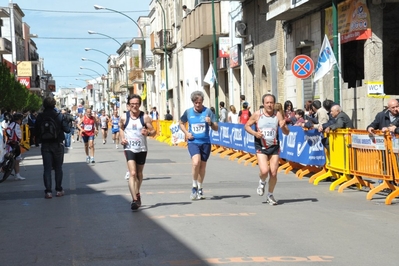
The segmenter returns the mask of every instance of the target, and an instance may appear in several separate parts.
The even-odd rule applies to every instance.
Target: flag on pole
[[[204,78],[204,82],[208,83],[212,88],[216,80],[216,77],[213,67],[211,62],[208,70]]]
[[[146,83],[144,83],[143,88],[143,89],[141,96],[143,102],[146,98],[147,96],[147,87]]]
[[[327,35],[325,35],[321,49],[319,55],[318,60],[314,74],[314,77],[313,82],[315,82],[323,77],[330,71],[334,64],[338,64],[334,54],[329,41],[327,37]]]

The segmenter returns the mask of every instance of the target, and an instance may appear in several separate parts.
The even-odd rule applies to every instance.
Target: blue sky
[[[91,75],[97,75],[92,71],[79,68],[80,66],[92,69],[102,74],[105,70],[99,65],[89,61],[81,61],[82,57],[99,62],[106,67],[107,56],[97,51],[85,51],[85,48],[91,48],[103,51],[108,54],[115,54],[119,46],[114,40],[98,35],[89,35],[87,30],[91,30],[108,35],[116,39],[121,43],[137,36],[139,31],[136,25],[127,18],[120,14],[101,10],[96,11],[93,6],[96,4],[123,12],[137,22],[138,16],[146,16],[149,12],[149,4],[151,0],[80,0],[61,1],[57,0],[12,0],[21,8],[25,15],[23,21],[29,24],[31,34],[38,34],[38,38],[33,39],[37,45],[39,56],[44,59],[44,68],[51,73],[56,81],[57,89],[64,87],[76,87],[76,85],[85,86],[85,82],[77,79],[90,79],[90,77],[79,75],[79,73]],[[8,6],[8,0],[2,0],[2,6]]]

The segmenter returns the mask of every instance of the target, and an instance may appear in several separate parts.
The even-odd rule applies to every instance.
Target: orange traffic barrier
[[[392,148],[392,143],[389,134],[384,135],[384,133],[380,132],[372,136],[365,130],[351,130],[351,144],[349,149],[350,153],[350,174],[354,177],[340,186],[339,192],[343,192],[344,189],[352,185],[365,186],[369,187],[371,189],[367,194],[366,198],[369,200],[377,193],[387,188],[391,189],[393,191],[399,188],[392,184],[393,178],[392,156],[391,152]],[[365,177],[384,181],[375,188],[369,181],[362,179]],[[390,202],[386,201],[386,204],[390,204]]]

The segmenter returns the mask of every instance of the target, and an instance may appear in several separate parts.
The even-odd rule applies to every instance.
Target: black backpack
[[[57,140],[60,132],[60,122],[55,120],[60,114],[59,111],[56,116],[54,118],[48,115],[44,116],[41,125],[41,139],[44,140]]]

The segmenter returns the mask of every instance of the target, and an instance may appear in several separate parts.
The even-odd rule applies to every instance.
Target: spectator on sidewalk
[[[305,121],[304,117],[305,113],[302,109],[298,109],[295,111],[295,115],[296,121],[294,125],[295,126],[300,126],[302,127],[304,125]]]
[[[385,111],[380,112],[376,115],[374,120],[371,124],[367,126],[367,131],[372,134],[374,134],[375,130],[381,130],[385,131],[392,125],[394,125],[399,122],[399,103],[397,99],[390,99],[388,102],[388,107]]]
[[[159,118],[159,114],[156,107],[153,107],[151,113],[150,111],[150,116],[152,120],[158,120]]]
[[[30,146],[32,147],[34,144],[37,148],[39,145],[38,139],[35,135],[35,124],[37,113],[33,110],[31,110],[28,115],[28,122],[27,122],[29,127],[30,137]]]
[[[173,119],[173,117],[170,113],[170,110],[167,110],[167,114],[165,116],[165,120],[170,121],[174,120]]]
[[[239,118],[240,123],[245,125],[251,116],[251,113],[248,108],[248,103],[246,102],[244,102],[242,107],[243,109],[242,111],[241,109],[238,115],[238,120]]]
[[[234,105],[230,105],[230,112],[228,114],[228,121],[229,123],[238,124],[239,122],[238,118],[238,114]]]
[[[328,123],[329,125],[326,127],[319,127],[319,132],[323,132],[328,133],[337,129],[342,128],[353,128],[353,124],[352,121],[346,113],[342,111],[342,107],[337,104],[336,104],[331,107],[330,111],[331,119]],[[328,151],[329,149],[329,138],[327,137],[322,139],[322,143],[325,147]]]
[[[44,111],[38,115],[35,125],[36,132],[36,136],[39,136],[42,144],[41,149],[44,170],[43,177],[45,188],[45,199],[52,199],[52,182],[51,173],[53,168],[55,172],[55,184],[56,196],[61,197],[65,194],[62,186],[63,174],[62,168],[64,157],[64,147],[62,142],[66,139],[64,133],[70,133],[70,128],[68,122],[61,113],[56,111],[55,108],[56,102],[54,98],[50,97],[46,97],[43,102]]]
[[[219,113],[220,111],[219,118],[219,122],[225,123],[226,121],[227,123],[227,109],[225,108],[225,104],[222,100],[220,103],[220,108]]]
[[[296,121],[295,116],[295,114],[292,102],[288,100],[284,102],[284,108],[285,120],[287,125],[294,125]]]
[[[25,180],[25,178],[20,175],[20,161],[22,161],[20,146],[20,142],[22,138],[22,132],[20,127],[22,123],[23,117],[24,116],[20,113],[16,113],[12,115],[12,118],[5,131],[6,139],[6,152],[10,152],[14,149],[15,158],[16,160],[14,168],[15,176],[15,180]]]

